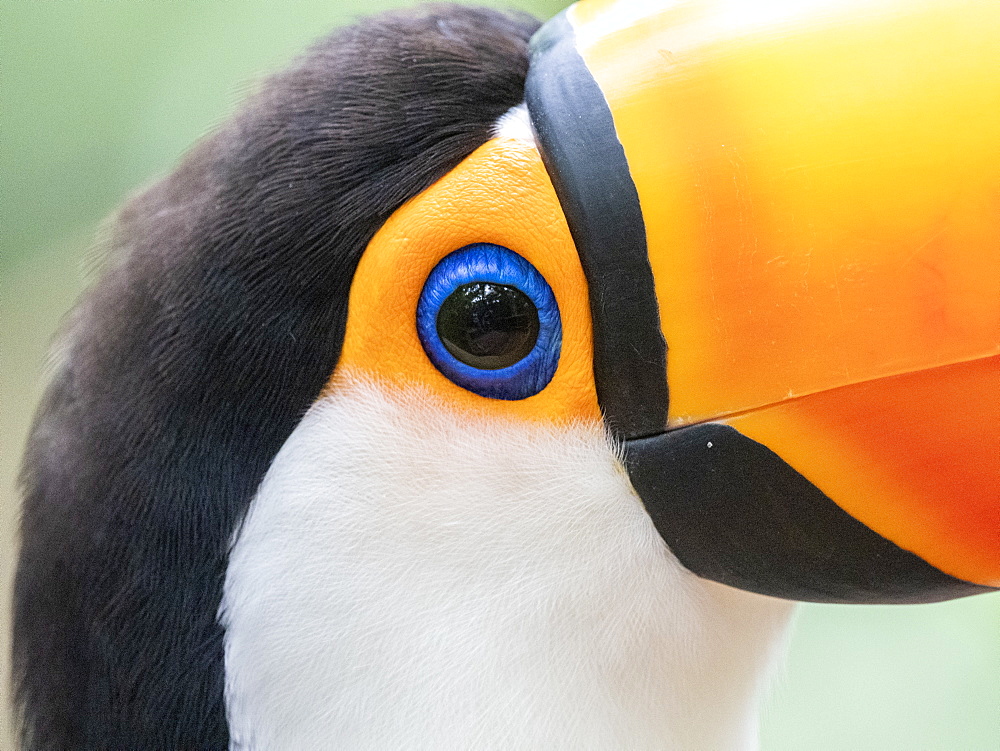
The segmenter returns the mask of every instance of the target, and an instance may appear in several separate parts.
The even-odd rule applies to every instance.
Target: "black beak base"
[[[994,590],[951,577],[854,519],[773,451],[728,426],[705,423],[624,442],[627,468],[632,482],[666,544],[685,567],[700,576],[742,589],[792,600],[833,603],[930,603]]]

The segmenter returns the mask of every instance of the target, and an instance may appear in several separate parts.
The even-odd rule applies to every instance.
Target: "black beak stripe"
[[[588,281],[594,337],[594,373],[598,399],[608,427],[617,438],[626,439],[658,434],[665,429],[668,409],[666,346],[659,324],[659,312],[647,250],[645,229],[639,199],[606,99],[577,50],[572,28],[564,13],[547,22],[531,40],[532,53],[524,95],[540,151],[563,208]]]

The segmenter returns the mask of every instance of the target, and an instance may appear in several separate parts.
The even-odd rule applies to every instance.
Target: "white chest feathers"
[[[316,403],[275,458],[234,545],[219,619],[225,627],[226,699],[233,749],[280,751],[286,749],[669,749],[726,751],[756,747],[756,700],[783,641],[791,606],[783,602],[732,590],[694,577],[666,550],[598,424],[547,426],[460,416],[421,392],[389,393],[375,385],[356,385]]]

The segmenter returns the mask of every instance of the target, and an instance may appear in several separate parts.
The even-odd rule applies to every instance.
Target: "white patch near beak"
[[[510,109],[495,122],[493,129],[493,135],[497,138],[510,138],[527,142],[535,147],[535,139],[526,105],[523,103]]]
[[[226,700],[233,749],[345,748],[350,749],[746,749],[756,747],[756,701],[785,633],[792,605],[702,580],[684,570],[666,548],[645,512],[600,424],[547,425],[468,416],[417,389],[401,391],[361,382],[315,403],[276,457],[234,542],[219,619],[225,628]]]

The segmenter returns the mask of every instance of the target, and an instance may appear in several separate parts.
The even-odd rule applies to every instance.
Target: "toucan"
[[[393,12],[336,32],[266,83],[230,121],[195,147],[173,173],[128,200],[109,234],[109,268],[69,316],[54,377],[39,409],[24,461],[22,538],[15,591],[13,664],[24,749],[750,749],[756,747],[756,705],[784,645],[794,602],[927,603],[1000,588],[1000,103],[1000,5],[990,0],[811,0],[807,2],[584,0],[543,25],[523,15],[444,5]]]

